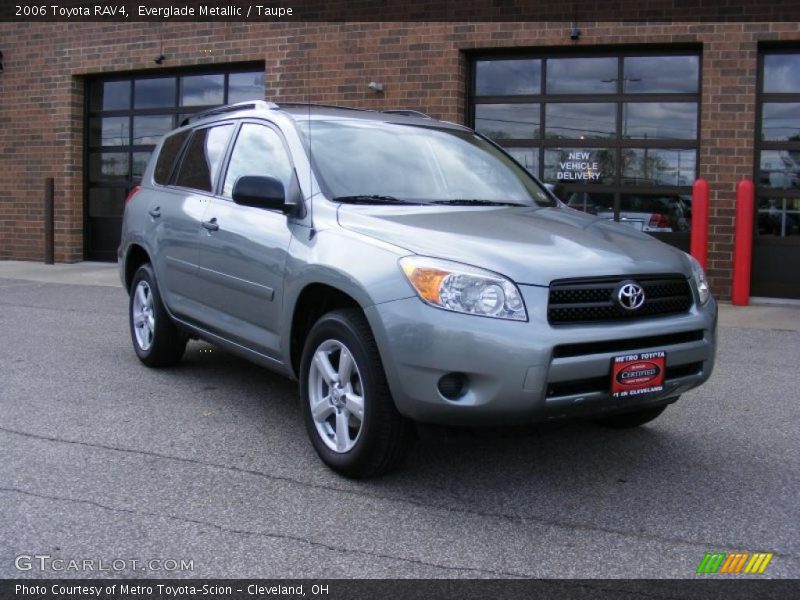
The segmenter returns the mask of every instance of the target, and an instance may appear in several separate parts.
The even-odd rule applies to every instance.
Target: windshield
[[[316,173],[327,193],[335,200],[385,203],[394,201],[419,203],[510,204],[528,206],[555,206],[555,202],[528,173],[500,150],[470,131],[360,120],[324,121],[298,120],[297,124],[307,148],[311,147],[312,160]],[[309,122],[311,131],[309,143]]]

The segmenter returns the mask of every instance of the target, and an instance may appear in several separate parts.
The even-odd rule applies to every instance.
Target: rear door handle
[[[202,221],[202,226],[208,230],[209,231],[215,231],[219,230],[219,225],[218,225],[216,217],[206,221]]]
[[[161,215],[160,207],[155,207],[157,208],[151,209],[148,212],[151,217],[156,218],[160,217]]]

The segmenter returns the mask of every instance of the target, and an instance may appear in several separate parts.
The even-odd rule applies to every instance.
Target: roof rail
[[[245,110],[260,109],[264,110],[269,109],[276,109],[279,107],[275,103],[262,100],[251,100],[218,107],[190,115],[183,119],[179,125],[184,126],[194,121],[204,118],[217,115]]]
[[[277,108],[286,107],[302,107],[306,106],[313,107],[326,108],[361,111],[371,111],[371,109],[367,109],[355,107],[309,102],[282,102],[276,106]]]
[[[386,114],[395,114],[399,115],[415,117],[419,117],[427,119],[431,119],[432,117],[420,111],[408,109],[390,109],[379,111]]]

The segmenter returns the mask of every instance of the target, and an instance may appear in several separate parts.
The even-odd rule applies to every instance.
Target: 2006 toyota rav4
[[[708,379],[714,364],[717,310],[701,267],[690,256],[629,227],[567,208],[501,149],[468,128],[405,111],[378,112],[303,105],[279,105],[258,101],[205,112],[163,139],[126,205],[119,258],[122,279],[130,294],[130,327],[134,349],[143,363],[154,368],[179,362],[189,338],[201,338],[300,381],[304,418],[313,445],[325,464],[350,477],[374,476],[397,465],[409,445],[415,421],[449,424],[496,424],[529,422],[571,416],[589,416],[614,427],[631,427],[652,420],[683,393]]]

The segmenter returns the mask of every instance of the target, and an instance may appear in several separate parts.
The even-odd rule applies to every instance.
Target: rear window
[[[219,172],[219,168],[224,155],[228,140],[233,129],[231,124],[223,125],[196,130],[190,141],[184,154],[175,184],[179,186],[209,192],[213,191]]]
[[[154,180],[159,184],[164,185],[168,184],[177,156],[185,141],[190,134],[190,130],[185,130],[169,136],[165,139],[155,166],[154,175]]]

